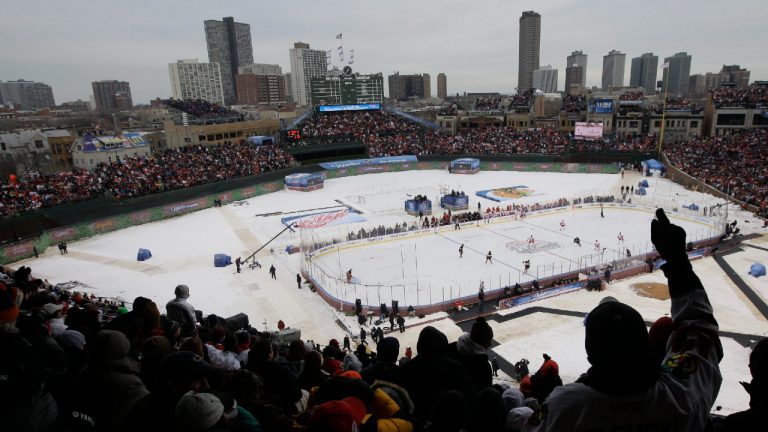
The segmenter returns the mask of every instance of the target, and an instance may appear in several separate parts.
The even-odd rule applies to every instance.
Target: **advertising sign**
[[[340,105],[325,105],[319,107],[319,112],[329,112],[350,111],[373,110],[381,110],[381,104],[377,103],[373,103],[371,104],[362,104]]]
[[[589,101],[589,112],[594,113],[609,113],[609,114],[613,112],[613,99],[594,98]]]
[[[601,139],[603,135],[603,124],[590,122],[591,123],[583,122],[577,122],[575,125],[575,137],[578,139]]]

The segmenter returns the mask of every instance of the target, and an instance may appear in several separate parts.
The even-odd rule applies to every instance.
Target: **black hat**
[[[217,369],[208,363],[201,357],[193,352],[185,351],[179,351],[169,355],[162,360],[159,369],[158,375],[175,379],[206,378],[213,374]]]
[[[586,329],[585,345],[589,362],[594,366],[608,367],[612,369],[619,364],[628,366],[645,360],[649,352],[649,341],[647,328],[641,315],[634,308],[613,299],[603,301],[589,313],[585,323]]]
[[[471,328],[470,334],[470,338],[476,343],[486,348],[490,347],[493,336],[493,331],[489,324],[486,322],[485,318],[481,316],[476,319]]]

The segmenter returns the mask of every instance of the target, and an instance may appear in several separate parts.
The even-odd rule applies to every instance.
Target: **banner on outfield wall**
[[[418,162],[417,157],[412,155],[405,155],[407,156],[385,157],[372,158],[329,162],[325,162],[318,164],[326,170],[334,170],[362,166],[405,163],[413,163]]]

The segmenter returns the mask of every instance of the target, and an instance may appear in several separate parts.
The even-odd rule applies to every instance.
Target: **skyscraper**
[[[616,50],[611,50],[608,54],[603,57],[602,85],[601,90],[606,91],[611,87],[619,87],[623,86],[626,55]]]
[[[692,57],[685,52],[679,52],[672,56],[664,59],[664,63],[668,63],[668,67],[663,70],[663,82],[667,83],[668,90],[664,89],[670,96],[675,95],[687,95],[690,76],[691,61]]]
[[[223,86],[219,63],[199,63],[197,59],[185,59],[169,64],[169,69],[173,98],[181,100],[188,99],[200,99],[213,103],[224,104]]]
[[[103,80],[92,82],[92,86],[95,105],[96,110],[102,112],[109,112],[118,110],[131,108],[133,106],[131,92],[129,83],[125,81],[109,80]]]
[[[743,69],[738,65],[723,65],[723,66],[720,72],[720,83],[730,83],[735,84],[738,89],[746,89],[749,83],[750,75],[750,71],[745,68]]]
[[[430,77],[428,74],[406,75],[400,75],[398,71],[394,74],[388,76],[389,92],[389,98],[392,100],[407,100],[411,98],[425,98],[430,97]]]
[[[20,79],[16,81],[0,82],[0,104],[12,105],[28,110],[51,107],[55,106],[54,98],[51,86],[38,82]]]
[[[327,63],[325,50],[311,50],[309,44],[301,42],[295,42],[293,47],[289,50],[293,96],[294,101],[298,104],[303,105],[309,105],[311,101],[311,78],[325,75],[327,70]]]
[[[582,82],[584,82],[583,75],[584,77],[584,68],[580,66],[576,65],[577,66],[566,67],[565,84],[565,93],[571,93],[571,91],[578,92],[578,89],[583,89]]]
[[[437,76],[437,97],[442,100],[445,100],[447,97],[447,76],[443,73],[439,73]]]
[[[540,68],[533,72],[533,88],[540,90],[546,93],[554,93],[557,91],[558,79],[558,70],[551,67],[551,64]]]
[[[273,105],[285,104],[287,100],[285,90],[285,78],[279,65],[265,64],[252,64],[239,67],[239,72],[236,77],[237,99],[239,104],[250,104]]]
[[[582,68],[581,71],[581,80],[579,83],[583,89],[586,87],[587,56],[580,50],[574,51],[567,58],[566,68],[578,66]],[[575,84],[566,82],[566,90],[567,92],[569,84]],[[566,70],[566,81],[568,73],[567,69]]]
[[[519,19],[519,53],[518,76],[517,92],[522,93],[531,89],[533,85],[533,71],[539,69],[541,25],[541,15],[533,11],[525,11]]]
[[[223,21],[209,20],[204,21],[208,55],[210,63],[219,63],[224,93],[225,104],[233,104],[236,99],[235,77],[239,66],[253,63],[253,54],[250,29],[250,25],[248,24],[234,22],[233,17],[224,17]]]
[[[633,58],[631,63],[630,86],[635,87],[643,87],[647,96],[655,93],[658,68],[658,56],[651,53],[646,53],[641,56]]]

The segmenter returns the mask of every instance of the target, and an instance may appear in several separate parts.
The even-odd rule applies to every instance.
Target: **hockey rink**
[[[251,325],[261,330],[273,329],[281,318],[290,327],[301,327],[303,338],[323,342],[343,335],[335,320],[342,320],[355,332],[359,330],[354,320],[344,316],[296,281],[301,263],[301,253],[287,254],[286,247],[299,245],[303,232],[288,230],[256,255],[263,268],[235,270],[234,266],[214,268],[213,255],[219,253],[245,258],[286,227],[283,218],[344,209],[357,209],[363,221],[321,229],[342,234],[384,225],[413,224],[416,218],[404,213],[403,201],[420,193],[432,199],[435,216],[443,215],[437,204],[440,191],[464,191],[469,197],[469,210],[513,203],[548,202],[573,196],[619,194],[621,186],[637,185],[639,174],[571,174],[532,172],[484,172],[474,175],[451,175],[444,171],[411,171],[382,173],[327,180],[324,188],[313,192],[282,191],[69,243],[69,255],[61,255],[52,247],[36,258],[13,264],[30,266],[34,275],[99,296],[120,298],[129,303],[137,296],[149,297],[162,308],[173,296],[174,286],[185,283],[191,290],[190,303],[205,313],[227,317],[243,311],[249,316]],[[447,298],[476,294],[481,280],[489,291],[504,285],[625,257],[626,248],[634,255],[648,251],[652,210],[605,208],[603,219],[597,207],[530,215],[523,220],[494,220],[466,225],[456,232],[451,225],[436,234],[431,230],[413,237],[324,252],[314,260],[330,275],[339,279],[351,268],[356,283],[332,293],[371,303],[404,295],[407,304],[432,304]],[[558,361],[564,381],[570,382],[586,369],[581,318],[535,313],[503,322],[489,321],[495,330],[496,352],[513,363],[523,357],[531,360],[530,371],[535,372],[545,351]],[[768,324],[708,257],[694,265],[710,295],[720,327],[731,332],[766,335]],[[639,282],[666,283],[660,272],[611,283],[606,291],[598,293],[581,291],[539,301],[520,307],[542,307],[587,313],[607,294],[635,306],[649,322],[669,312],[670,301],[640,295],[630,287]],[[726,356],[722,365],[725,378],[718,401],[725,414],[746,408],[747,396],[737,381],[748,379],[748,348],[724,337]],[[645,203],[674,209],[693,202],[702,207],[719,203],[714,197],[692,192],[663,179],[651,178]],[[441,313],[421,319],[407,318],[407,332],[395,335],[403,347],[414,346],[425,321],[455,340],[462,331]],[[477,190],[525,185],[532,195],[500,204],[474,195]],[[672,221],[686,228],[690,240],[710,236],[716,219],[711,224],[669,211]],[[732,212],[731,219],[738,218],[743,233],[764,232],[758,221],[746,212]],[[150,249],[154,257],[144,262],[135,261],[138,248]],[[751,262],[751,255],[734,255],[728,259],[740,265]],[[393,288],[362,290],[364,285],[385,285]],[[267,269],[274,264],[278,279],[271,279]],[[524,260],[532,262],[529,274],[523,274]],[[753,284],[756,289],[767,289],[762,279]],[[532,234],[536,244],[531,248],[526,241]],[[494,263],[484,263],[489,249]],[[458,247],[465,244],[463,258],[459,258]],[[577,235],[581,240],[581,248],[572,242]],[[600,241],[600,250],[595,250],[594,241]],[[516,308],[498,314],[515,313]]]

